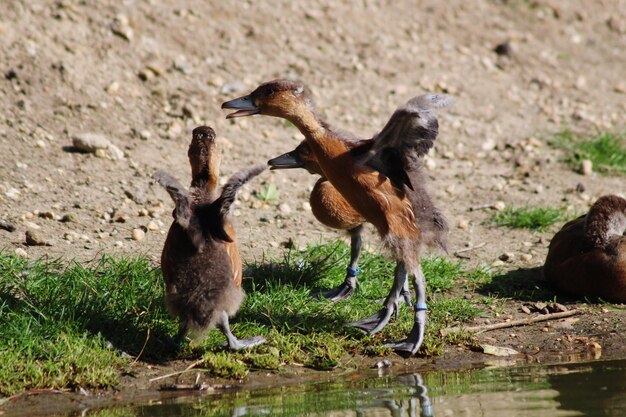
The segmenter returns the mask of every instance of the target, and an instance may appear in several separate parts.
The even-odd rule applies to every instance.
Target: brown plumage
[[[353,292],[357,283],[356,275],[359,271],[357,264],[361,246],[361,237],[362,225],[366,220],[359,212],[355,210],[334,186],[324,177],[316,158],[307,142],[303,141],[294,150],[267,161],[271,169],[280,169],[303,168],[313,174],[317,174],[322,176],[315,184],[309,198],[312,212],[316,219],[326,226],[336,229],[349,231],[351,236],[351,259],[344,282],[338,287],[319,294],[333,301],[338,301],[349,297]],[[448,227],[444,218],[432,202],[425,188],[426,181],[422,174],[419,160],[415,160],[408,168],[407,177],[415,187],[405,189],[413,207],[417,223],[422,233],[422,242],[428,246],[433,247],[446,251],[446,242]],[[347,142],[352,154],[357,156],[371,151],[374,140],[370,139],[351,142]],[[410,296],[406,287],[401,295],[410,304]],[[432,145],[425,149],[423,153],[427,152]]]
[[[316,113],[311,97],[302,83],[285,80],[276,80],[261,85],[249,95],[223,103],[222,108],[237,109],[228,118],[260,114],[284,118],[290,121],[300,130],[315,156],[323,175],[353,208],[368,222],[375,226],[384,243],[397,261],[394,284],[382,310],[373,316],[350,324],[371,334],[380,330],[397,310],[398,298],[409,272],[412,276],[416,290],[415,325],[406,341],[390,344],[397,350],[414,354],[422,343],[426,317],[426,306],[425,283],[419,260],[424,243],[423,232],[416,220],[416,214],[406,188],[415,188],[408,176],[410,169],[431,145],[438,131],[437,121],[432,110],[450,100],[445,96],[428,95],[416,97],[396,111],[381,133],[373,138],[373,145],[368,151],[358,155],[352,154],[350,142],[354,140],[323,122]],[[420,193],[427,195],[423,189]]]
[[[587,214],[565,224],[552,240],[543,270],[546,280],[562,291],[579,296],[597,296],[609,301],[626,302],[626,199],[613,195],[600,197]]]
[[[178,339],[180,343],[189,331],[194,337],[216,324],[228,338],[229,347],[234,350],[254,346],[265,341],[259,337],[238,341],[230,331],[228,318],[238,311],[244,296],[241,286],[242,278],[242,262],[237,248],[235,231],[229,219],[230,209],[235,200],[238,189],[250,179],[263,171],[266,167],[262,165],[239,171],[231,177],[221,190],[217,189],[221,156],[215,142],[215,133],[210,127],[202,126],[194,129],[188,153],[192,174],[191,188],[187,191],[178,181],[165,172],[154,173],[154,179],[166,189],[176,204],[173,213],[174,221],[169,230],[162,253],[161,265],[166,286],[166,303],[171,314],[180,320]]]

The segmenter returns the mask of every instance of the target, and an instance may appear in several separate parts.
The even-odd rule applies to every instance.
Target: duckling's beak
[[[234,109],[239,111],[226,115],[226,119],[249,116],[252,115],[259,114],[260,110],[254,103],[251,96],[247,95],[242,97],[231,100],[223,103],[221,107],[223,109]]]
[[[270,166],[270,170],[281,169],[301,168],[304,164],[300,158],[296,150],[292,151],[279,156],[268,161],[268,165]]]

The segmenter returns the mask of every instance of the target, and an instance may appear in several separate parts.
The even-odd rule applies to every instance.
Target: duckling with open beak
[[[543,269],[546,280],[557,288],[568,293],[584,297],[600,297],[609,301],[626,303],[626,199],[615,195],[606,195],[598,199],[586,214],[565,224],[560,231],[556,233],[550,244],[548,253]]]
[[[217,188],[221,156],[215,141],[215,132],[210,127],[202,126],[194,129],[188,153],[192,174],[191,186],[188,190],[169,174],[159,171],[152,177],[167,190],[176,205],[173,213],[174,221],[169,230],[162,253],[161,265],[166,286],[166,301],[169,313],[180,320],[176,344],[180,345],[189,332],[195,339],[208,328],[216,326],[225,334],[230,349],[235,350],[257,346],[266,340],[262,337],[254,337],[247,339],[237,339],[230,330],[229,318],[237,312],[243,300],[241,259],[237,248],[235,231],[229,217],[238,189],[249,180],[267,168],[263,164],[242,170],[233,175],[221,189]]]
[[[430,231],[421,229],[416,220],[416,213],[406,189],[416,188],[408,174],[412,166],[419,164],[419,156],[431,146],[438,129],[437,119],[433,116],[432,109],[447,102],[447,98],[434,95],[428,100],[418,100],[417,111],[406,105],[396,111],[383,131],[388,133],[374,137],[375,146],[370,149],[371,153],[357,157],[350,151],[349,137],[331,127],[317,115],[310,95],[302,83],[286,80],[277,80],[262,84],[249,95],[223,103],[221,108],[236,109],[226,118],[233,118],[259,114],[285,118],[295,125],[301,132],[316,158],[323,175],[348,203],[368,222],[375,226],[384,244],[391,252],[396,261],[393,284],[381,310],[372,316],[349,324],[370,334],[374,334],[384,327],[393,315],[397,313],[399,297],[409,273],[412,277],[416,295],[413,330],[405,340],[388,345],[402,353],[415,354],[422,344],[426,322],[426,286],[419,260],[425,241],[422,236]],[[441,225],[441,230],[445,229],[445,222],[438,211],[427,208],[422,215],[436,217],[435,223]],[[416,199],[426,195],[424,190]],[[418,131],[406,130],[412,126]]]

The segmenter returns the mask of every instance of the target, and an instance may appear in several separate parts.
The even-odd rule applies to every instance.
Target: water
[[[201,395],[183,398],[166,399],[147,405],[84,412],[83,415],[103,417],[112,416],[135,416],[140,417],[181,416],[321,416],[396,417],[503,416],[507,417],[526,416],[626,416],[626,360],[561,365],[487,369],[457,372],[432,372],[417,374],[358,377],[353,375],[333,376],[333,381],[320,382],[258,390],[239,391],[216,395]]]

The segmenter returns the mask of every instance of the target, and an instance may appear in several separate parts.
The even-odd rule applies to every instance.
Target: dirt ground
[[[622,0],[578,0],[368,1],[361,2],[280,0],[270,2],[230,1],[223,2],[131,0],[90,2],[81,0],[3,2],[0,12],[0,218],[15,231],[0,229],[0,248],[34,258],[59,256],[87,261],[105,254],[158,256],[170,221],[171,201],[149,176],[158,169],[167,170],[186,182],[190,179],[186,154],[192,128],[205,123],[215,128],[222,148],[224,176],[292,149],[303,138],[282,120],[259,116],[227,122],[221,102],[246,93],[265,80],[296,77],[309,85],[319,108],[331,124],[368,138],[381,128],[394,109],[414,95],[429,91],[447,92],[456,98],[455,106],[440,115],[440,135],[426,165],[432,180],[431,192],[451,223],[450,254],[467,247],[485,245],[468,253],[467,265],[494,264],[504,272],[541,266],[554,230],[542,233],[496,227],[490,221],[495,204],[566,207],[582,214],[597,197],[609,193],[626,193],[624,177],[582,175],[562,162],[563,153],[546,145],[553,132],[566,128],[583,133],[624,130],[626,107],[626,2]],[[302,171],[266,172],[245,188],[235,213],[243,258],[249,260],[280,256],[289,238],[298,246],[345,237],[316,223],[306,202],[315,178]],[[101,134],[125,154],[107,150],[94,154],[75,152],[71,137],[87,133]],[[623,311],[596,311],[584,320],[623,323]],[[265,204],[254,196],[274,183],[279,199]],[[49,246],[26,246],[24,235],[28,229]],[[602,332],[608,341],[624,332],[607,325]],[[508,41],[507,53],[499,56],[493,48]],[[503,314],[519,315],[515,300]],[[135,241],[132,230],[141,228],[146,235]],[[515,255],[506,264],[498,259],[505,252]],[[377,251],[377,237],[370,232],[368,242]],[[505,341],[512,331],[490,336]],[[541,331],[542,326],[530,326],[526,332]]]

